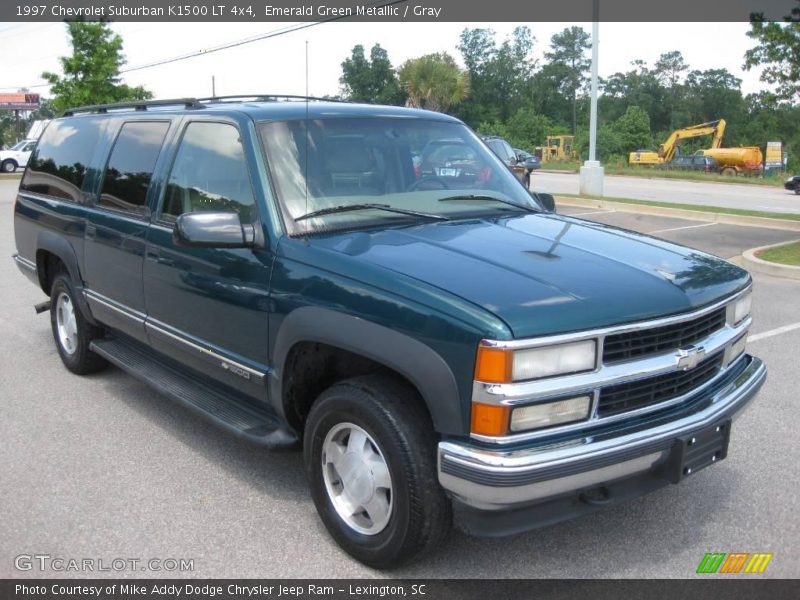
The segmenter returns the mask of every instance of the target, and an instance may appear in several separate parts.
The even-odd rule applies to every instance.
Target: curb
[[[795,242],[784,242],[755,248],[745,251],[742,255],[743,266],[749,271],[781,277],[800,280],[800,266],[783,265],[778,263],[763,260],[754,255],[761,251],[794,243]]]
[[[605,209],[614,211],[683,218],[691,220],[711,222],[734,225],[757,227],[800,232],[800,221],[793,221],[780,219],[691,210],[602,200],[573,198],[556,195],[557,202],[569,206]]]

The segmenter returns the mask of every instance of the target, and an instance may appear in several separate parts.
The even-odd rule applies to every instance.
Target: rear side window
[[[100,136],[101,119],[93,118],[72,118],[53,121],[45,131],[29,161],[28,166],[20,186],[21,191],[32,192],[78,202],[85,176]]]
[[[241,139],[237,128],[229,124],[205,122],[193,122],[187,126],[176,155],[167,185],[161,217],[169,221],[185,213],[202,211],[237,212],[244,223],[252,222],[254,217],[254,199]]]
[[[122,127],[110,155],[104,178],[98,205],[109,208],[144,215],[147,194],[155,165],[169,126],[169,122],[127,122]]]

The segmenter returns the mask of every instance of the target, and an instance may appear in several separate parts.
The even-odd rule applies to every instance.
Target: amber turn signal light
[[[471,428],[471,433],[490,436],[500,436],[508,434],[510,408],[504,406],[472,403]]]
[[[475,380],[488,383],[508,383],[512,381],[513,354],[511,350],[496,348],[480,345],[477,352],[475,372]]]

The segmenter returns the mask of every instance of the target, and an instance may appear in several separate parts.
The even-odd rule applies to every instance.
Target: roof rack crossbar
[[[67,109],[63,114],[65,116],[73,116],[79,113],[106,113],[110,110],[115,110],[132,109],[138,111],[145,111],[151,107],[158,107],[182,105],[186,108],[202,108],[205,106],[193,98],[181,98],[179,99],[149,100],[144,100],[107,104],[90,105]]]

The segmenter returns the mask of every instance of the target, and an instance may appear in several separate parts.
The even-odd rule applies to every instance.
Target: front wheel
[[[8,160],[3,162],[0,168],[2,172],[9,173],[13,173],[17,170],[18,166],[13,160]]]
[[[337,383],[323,393],[313,406],[305,427],[304,450],[305,468],[314,502],[324,524],[337,543],[353,557],[374,568],[394,567],[415,559],[433,548],[447,535],[452,521],[450,504],[438,482],[436,466],[436,440],[430,419],[415,391],[403,381],[386,376],[363,376]]]

